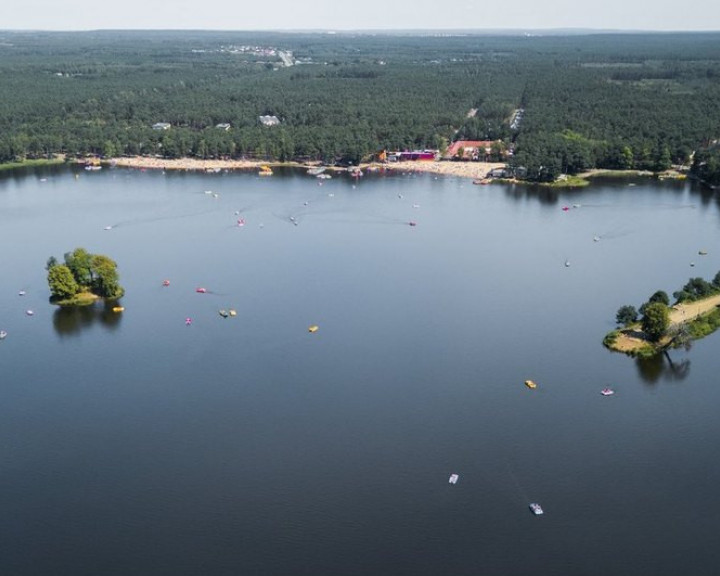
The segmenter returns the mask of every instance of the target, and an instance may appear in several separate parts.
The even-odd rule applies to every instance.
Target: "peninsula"
[[[714,332],[720,328],[720,272],[711,284],[699,278],[691,279],[682,290],[673,294],[678,300],[673,306],[667,306],[667,297],[664,292],[658,291],[641,308],[643,315],[641,321],[636,320],[638,315],[632,306],[624,306],[618,311],[617,321],[625,327],[609,332],[605,337],[602,343],[611,350],[624,353],[631,356],[652,356],[670,349],[685,346]]]

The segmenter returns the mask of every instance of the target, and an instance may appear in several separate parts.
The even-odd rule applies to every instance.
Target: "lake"
[[[622,304],[640,305],[657,290],[677,291],[693,276],[711,280],[720,269],[720,208],[717,195],[688,182],[602,180],[581,191],[543,192],[511,185],[473,186],[469,181],[425,175],[370,174],[355,182],[345,175],[321,182],[299,171],[273,175],[170,173],[110,169],[89,173],[60,169],[9,175],[0,180],[0,327],[9,334],[0,344],[0,573],[16,576],[354,575],[423,576],[452,575],[715,575],[720,562],[715,532],[720,521],[718,334],[695,343],[690,351],[642,362],[605,350],[601,343]],[[63,310],[49,304],[45,262],[77,247],[115,259],[126,294],[119,315],[102,306]],[[530,502],[542,504],[544,516],[531,515]],[[221,318],[220,309],[237,309],[237,317]],[[617,390],[610,398],[599,393],[606,385]],[[526,378],[538,382],[536,391],[523,386]]]

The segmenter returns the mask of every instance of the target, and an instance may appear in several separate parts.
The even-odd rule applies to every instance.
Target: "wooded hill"
[[[430,35],[191,32],[126,32],[24,33],[0,31],[0,162],[63,153],[73,156],[160,155],[167,157],[251,157],[282,160],[294,158],[356,162],[383,149],[444,148],[455,139],[500,139],[515,152],[510,164],[525,167],[529,178],[544,180],[590,168],[666,169],[671,163],[689,164],[692,152],[709,147],[720,135],[720,33],[606,34],[557,36],[487,35]],[[720,172],[711,152],[702,152],[704,176],[712,182]],[[263,126],[259,116],[277,115],[280,125]],[[517,109],[524,110],[517,125],[510,127]],[[168,130],[153,130],[155,123],[170,123]],[[230,130],[216,127],[229,122]]]

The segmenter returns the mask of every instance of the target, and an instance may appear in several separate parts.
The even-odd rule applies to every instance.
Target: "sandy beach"
[[[258,170],[261,166],[280,167],[310,168],[318,164],[305,164],[294,162],[265,162],[257,160],[202,160],[190,158],[170,159],[137,156],[113,158],[102,163],[122,167],[138,169],[199,171],[214,172],[225,170]],[[405,173],[414,172],[420,172],[446,176],[474,179],[484,178],[491,169],[504,167],[504,163],[467,162],[433,161],[407,161],[403,162],[381,164],[377,163],[361,164],[362,170],[381,170],[396,171]],[[328,167],[328,170],[345,171],[345,168]]]

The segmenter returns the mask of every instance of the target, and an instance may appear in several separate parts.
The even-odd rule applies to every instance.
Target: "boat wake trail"
[[[200,216],[220,211],[219,207],[213,209],[190,212],[190,213],[170,215],[159,216],[144,218],[139,218],[121,221],[105,227],[104,230],[109,230],[118,228],[159,222],[164,221],[178,220]]]

